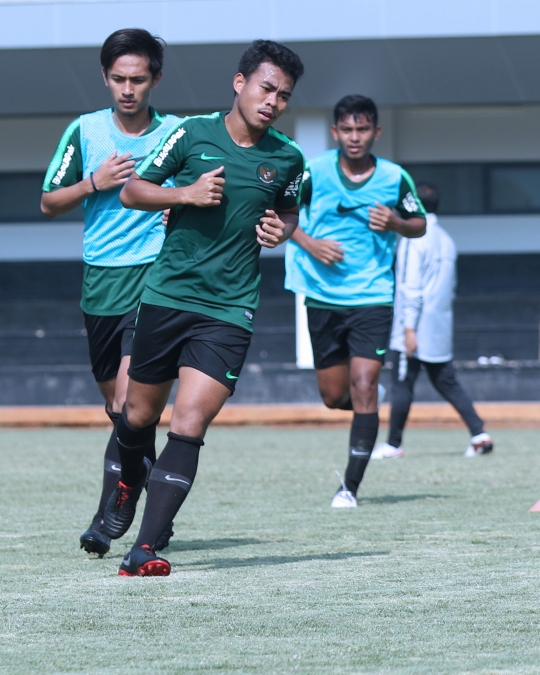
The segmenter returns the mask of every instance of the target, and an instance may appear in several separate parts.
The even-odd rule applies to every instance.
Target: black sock
[[[379,423],[379,418],[378,413],[362,414],[355,413],[353,419],[350,436],[349,453],[349,460],[345,475],[345,483],[348,490],[356,495],[360,483],[362,479],[375,443],[377,435]]]
[[[121,414],[106,410],[106,411],[114,426],[106,448],[104,460],[104,469],[102,491],[98,508],[95,518],[103,518],[104,509],[109,497],[115,488],[120,475],[120,458],[117,440],[117,424]]]
[[[155,466],[150,475],[146,504],[140,531],[134,547],[139,547],[146,543],[153,547],[164,530],[171,522],[188,494],[196,475],[200,448],[204,443],[202,439],[194,438],[168,432],[168,441]]]
[[[154,442],[146,448],[145,453],[145,457],[150,460],[153,466],[156,462],[155,438],[154,437]]]
[[[136,485],[142,478],[144,474],[144,467],[143,460],[155,445],[155,441],[156,427],[159,420],[148,426],[138,429],[134,427],[128,422],[124,405],[123,411],[117,424],[117,433],[118,447],[121,464],[121,474],[120,479],[125,485],[132,486]]]

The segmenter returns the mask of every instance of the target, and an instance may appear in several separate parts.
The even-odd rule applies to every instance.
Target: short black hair
[[[347,95],[338,101],[334,108],[334,122],[337,126],[338,121],[352,114],[356,122],[361,115],[363,115],[372,122],[373,126],[377,128],[378,122],[378,110],[376,105],[372,99],[361,95]]]
[[[421,182],[416,185],[418,197],[424,206],[427,213],[436,213],[438,208],[439,198],[437,188],[433,185],[425,182]]]
[[[100,58],[102,67],[107,74],[116,60],[121,56],[131,54],[139,56],[147,57],[150,71],[154,79],[162,70],[164,57],[164,40],[158,36],[153,36],[147,31],[143,29],[131,28],[133,29],[122,29],[114,32],[106,39],[101,49]]]
[[[269,62],[276,65],[293,79],[293,83],[296,84],[297,80],[303,75],[304,71],[303,63],[297,54],[283,44],[269,40],[254,40],[251,45],[242,55],[238,67],[238,72],[242,74],[247,78],[264,62]]]

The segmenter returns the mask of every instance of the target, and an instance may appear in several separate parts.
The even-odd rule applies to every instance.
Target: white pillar
[[[328,118],[324,112],[298,114],[295,119],[294,130],[295,141],[299,144],[308,160],[328,149]],[[314,368],[313,356],[307,321],[307,312],[304,304],[305,296],[297,293],[296,298],[296,363],[298,368]]]

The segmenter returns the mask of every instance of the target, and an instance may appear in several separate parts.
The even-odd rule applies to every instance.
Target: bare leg
[[[338,409],[345,405],[350,399],[349,361],[344,362],[328,368],[316,370],[318,386],[323,402],[329,408]]]
[[[350,366],[351,396],[353,404],[353,408],[356,413],[364,414],[377,413],[379,375],[382,365],[380,362],[373,359],[358,357],[352,357]]]
[[[225,386],[211,377],[200,371],[189,367],[184,367],[179,369],[179,382],[171,422],[171,431],[174,433],[203,439],[209,425],[226,402],[230,395],[230,390]]]
[[[145,384],[129,379],[125,404],[127,419],[130,424],[137,429],[146,427],[151,424],[157,421],[164,409],[169,397],[174,380],[169,381],[157,384]]]

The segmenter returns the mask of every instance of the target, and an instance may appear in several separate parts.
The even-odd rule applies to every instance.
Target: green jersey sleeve
[[[60,188],[74,185],[82,180],[83,174],[83,166],[80,135],[80,121],[77,119],[68,126],[61,139],[57,147],[47,171],[42,188],[43,192],[51,192]]]
[[[415,183],[410,175],[402,168],[402,174],[398,202],[395,208],[399,213],[401,217],[405,220],[412,218],[425,218],[426,213],[424,207],[417,194]]]
[[[276,196],[274,205],[278,208],[283,209],[291,209],[300,204],[301,188],[301,183],[304,171],[304,159],[300,150],[295,148],[294,155],[290,164],[286,179],[282,188]]]
[[[162,185],[166,179],[172,176],[176,176],[183,168],[187,154],[187,129],[182,121],[167,134],[149,155],[136,171],[140,178],[158,185]]]

